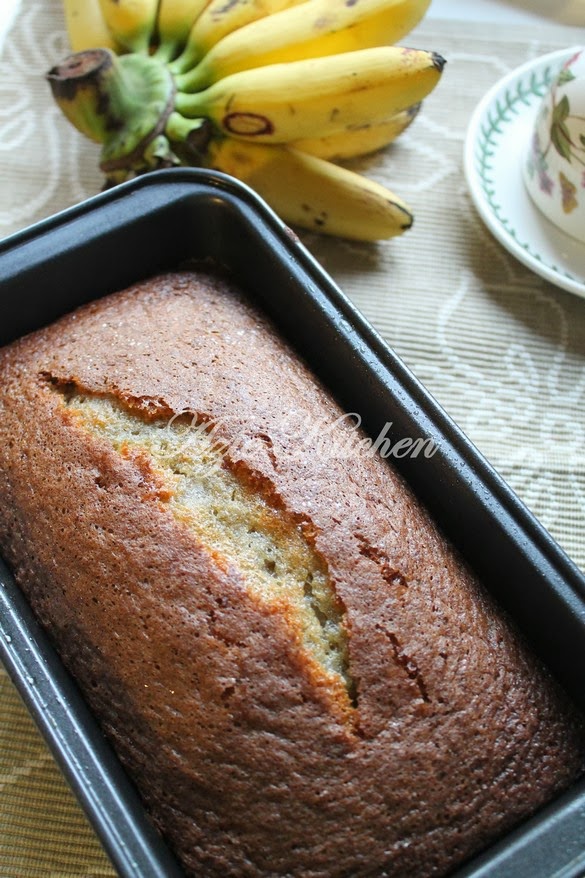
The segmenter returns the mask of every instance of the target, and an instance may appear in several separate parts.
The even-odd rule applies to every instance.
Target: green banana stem
[[[156,47],[152,53],[152,56],[163,63],[170,63],[175,55],[177,54],[177,44],[175,43],[165,42],[167,43],[161,43]]]
[[[55,100],[71,123],[82,133],[102,145],[101,167],[107,173],[115,171],[118,179],[122,172],[140,172],[161,164],[177,163],[169,146],[160,139],[174,106],[175,89],[173,80],[166,66],[153,58],[135,53],[119,56],[106,49],[96,49],[73,54],[48,72],[47,77]]]
[[[103,98],[104,89],[102,83],[109,80],[114,63],[113,53],[101,49],[81,52],[71,55],[48,72],[47,77],[54,99],[68,120],[83,134],[95,142],[102,143],[106,142],[108,129],[110,125],[109,113],[104,113]]]
[[[173,75],[179,75],[187,72],[196,66],[202,59],[201,53],[195,44],[188,40],[180,54],[170,62],[169,67]]]
[[[212,84],[213,79],[209,69],[206,69],[205,58],[202,61],[185,73],[175,75],[175,80],[178,90],[183,92],[196,92],[204,89]]]
[[[193,165],[202,163],[204,159],[210,142],[214,133],[214,125],[206,118],[187,118],[175,111],[169,115],[164,132],[177,155],[183,164]]]
[[[207,118],[187,118],[175,111],[169,115],[166,123],[165,132],[170,141],[179,142],[187,141],[191,143],[193,147],[197,146],[204,149],[208,144],[211,134],[210,130],[213,126]]]

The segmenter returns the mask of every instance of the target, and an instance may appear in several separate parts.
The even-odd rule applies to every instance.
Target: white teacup
[[[546,217],[571,236],[585,243],[585,47],[577,48],[571,52],[540,106],[524,166],[524,181],[533,200]]]

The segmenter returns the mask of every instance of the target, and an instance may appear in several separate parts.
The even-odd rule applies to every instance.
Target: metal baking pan
[[[221,174],[179,169],[154,173],[115,188],[0,242],[0,345],[46,324],[81,304],[188,260],[210,260],[226,267],[258,303],[332,391],[347,412],[360,412],[366,432],[377,437],[384,428],[393,443],[405,437],[433,441],[437,451],[393,460],[417,494],[580,707],[585,711],[585,578],[440,407],[364,319],[290,231],[251,190]],[[122,878],[173,878],[182,873],[151,825],[133,788],[7,570],[0,565],[0,655]],[[579,878],[585,874],[585,780],[453,874],[452,878]]]

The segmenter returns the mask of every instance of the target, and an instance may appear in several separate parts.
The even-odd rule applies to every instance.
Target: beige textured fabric
[[[396,190],[414,206],[416,226],[403,238],[371,247],[304,235],[306,245],[502,474],[576,562],[585,568],[585,300],[558,290],[523,267],[496,242],[475,213],[461,172],[465,129],[476,103],[493,83],[526,60],[585,40],[584,32],[551,25],[540,29],[491,27],[427,21],[408,39],[409,44],[440,51],[449,61],[443,80],[410,130],[387,153],[364,160],[359,166]],[[68,51],[59,0],[22,0],[18,17],[0,55],[0,238],[98,192],[102,182],[97,166],[98,148],[79,137],[52,103],[43,73]],[[0,877],[7,878],[99,878],[115,874],[4,672],[0,670]]]

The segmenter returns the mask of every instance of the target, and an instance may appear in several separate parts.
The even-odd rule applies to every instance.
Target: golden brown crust
[[[325,461],[303,444],[303,430],[334,422],[342,413],[288,348],[222,278],[186,272],[167,275],[86,307],[49,328],[2,351],[0,361],[0,544],[41,619],[48,627],[163,828],[191,873],[198,876],[437,876],[498,835],[570,782],[584,764],[583,731],[567,704],[396,475],[383,461],[364,455]],[[323,564],[342,608],[349,641],[349,668],[358,704],[349,705],[310,661],[293,622],[251,590],[240,567],[171,512],[169,483],[148,455],[130,446],[124,453],[90,430],[67,408],[69,392],[107,398],[143,419],[169,418],[185,413],[212,424],[227,448],[223,466],[294,523]]]

